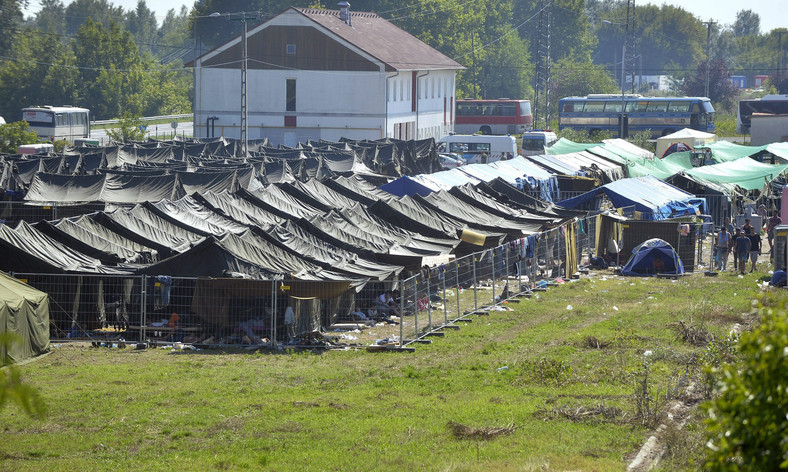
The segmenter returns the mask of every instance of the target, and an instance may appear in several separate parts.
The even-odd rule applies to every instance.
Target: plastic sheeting
[[[686,170],[686,174],[698,180],[721,184],[735,184],[746,190],[756,190],[761,189],[768,184],[788,168],[788,164],[782,164],[774,165],[761,163],[747,157],[736,160],[713,165],[700,167]]]
[[[574,198],[560,202],[560,204],[569,208],[576,208],[585,203],[596,199],[604,193],[616,208],[634,206],[635,210],[642,213],[642,219],[649,220],[659,220],[679,216],[705,213],[705,199],[696,197],[654,177],[648,176],[620,180],[603,186]]]

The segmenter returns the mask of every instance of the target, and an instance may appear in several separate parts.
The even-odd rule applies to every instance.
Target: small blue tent
[[[658,274],[670,274],[677,275],[684,274],[683,264],[675,251],[670,244],[663,240],[658,238],[653,238],[642,243],[635,248],[632,255],[622,269],[622,275],[633,276],[654,276]],[[660,260],[661,264],[657,261]]]

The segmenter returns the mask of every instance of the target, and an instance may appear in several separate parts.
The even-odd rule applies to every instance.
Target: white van
[[[450,135],[442,138],[438,141],[438,147],[439,151],[453,153],[463,157],[467,163],[489,163],[512,158],[517,155],[516,139],[511,136],[477,135]]]
[[[555,143],[558,139],[555,133],[550,130],[537,130],[523,133],[520,154],[523,156],[545,154],[545,148],[550,146]]]

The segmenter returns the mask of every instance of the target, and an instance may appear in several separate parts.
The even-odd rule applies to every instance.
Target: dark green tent
[[[15,363],[40,355],[49,349],[49,298],[48,294],[35,289],[19,280],[0,272],[0,333],[10,332],[19,337],[22,341],[11,343],[8,353],[0,352],[0,356],[6,357]]]

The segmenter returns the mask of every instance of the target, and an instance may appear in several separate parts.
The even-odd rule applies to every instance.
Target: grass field
[[[24,381],[38,389],[50,410],[43,420],[30,419],[12,405],[0,411],[0,470],[9,470],[411,470],[623,470],[664,415],[670,401],[681,399],[692,405],[701,399],[704,381],[700,359],[724,361],[724,339],[735,323],[746,326],[753,322],[752,301],[764,297],[760,283],[767,274],[690,276],[678,280],[623,278],[605,272],[551,289],[509,305],[513,311],[492,311],[410,353],[377,353],[351,349],[318,353],[285,351],[270,353],[113,349],[74,344],[55,345],[51,354],[21,367]],[[702,446],[698,416],[691,416],[683,431],[674,431],[662,470],[695,470]]]

